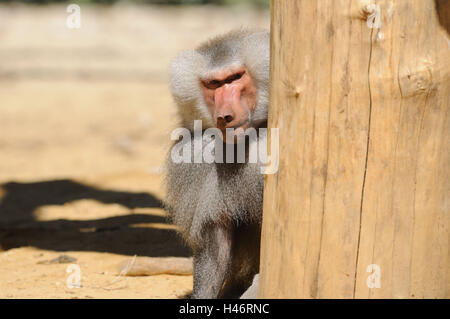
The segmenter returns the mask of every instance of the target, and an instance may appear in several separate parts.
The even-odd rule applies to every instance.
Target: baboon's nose
[[[226,84],[216,90],[215,95],[215,99],[216,117],[217,127],[223,129],[236,118],[234,110],[240,107],[240,86],[231,84]]]
[[[226,127],[227,124],[232,122],[234,118],[234,116],[230,113],[232,112],[225,112],[227,113],[218,114],[216,117],[217,127],[222,129]]]
[[[232,122],[233,118],[233,116],[231,115],[226,115],[225,117],[225,121],[228,123]]]

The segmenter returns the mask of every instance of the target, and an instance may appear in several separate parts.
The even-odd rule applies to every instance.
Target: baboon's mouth
[[[236,144],[239,138],[240,137],[244,135],[246,131],[249,127],[249,120],[247,120],[243,122],[238,124],[231,127],[225,127],[227,128],[221,130],[222,134],[222,138],[225,143],[229,143]],[[227,134],[227,129],[228,129],[232,130]]]
[[[226,132],[226,129],[233,129],[235,131],[243,129],[241,130],[245,131],[248,128],[249,124],[249,119],[245,120],[245,121],[232,126],[226,126],[225,129],[222,130],[223,133]]]

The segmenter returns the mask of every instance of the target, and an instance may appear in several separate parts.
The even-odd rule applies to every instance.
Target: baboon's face
[[[216,72],[208,78],[201,80],[201,86],[205,102],[217,128],[221,131],[224,141],[227,141],[226,128],[235,129],[234,143],[238,135],[243,134],[249,126],[251,115],[255,109],[257,102],[257,89],[253,78],[244,66],[239,68],[225,68]]]

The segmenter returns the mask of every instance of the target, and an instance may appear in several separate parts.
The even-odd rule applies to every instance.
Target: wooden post
[[[335,1],[331,0],[273,0],[271,5],[271,75],[269,127],[279,129],[279,171],[273,175],[266,175],[265,183],[259,297],[267,298],[449,298],[450,268],[449,250],[450,190],[450,45],[447,15],[439,14],[438,10],[448,10],[448,2],[428,0]]]

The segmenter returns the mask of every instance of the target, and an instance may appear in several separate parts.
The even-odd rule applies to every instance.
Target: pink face
[[[227,128],[233,128],[238,135],[243,132],[249,127],[249,114],[253,112],[256,106],[257,100],[257,89],[251,76],[246,68],[243,67],[238,69],[229,69],[219,71],[210,78],[201,80],[201,85],[206,103],[215,123],[216,127],[222,131],[223,140],[227,142],[225,133]],[[235,137],[233,142],[235,143],[237,138]]]

